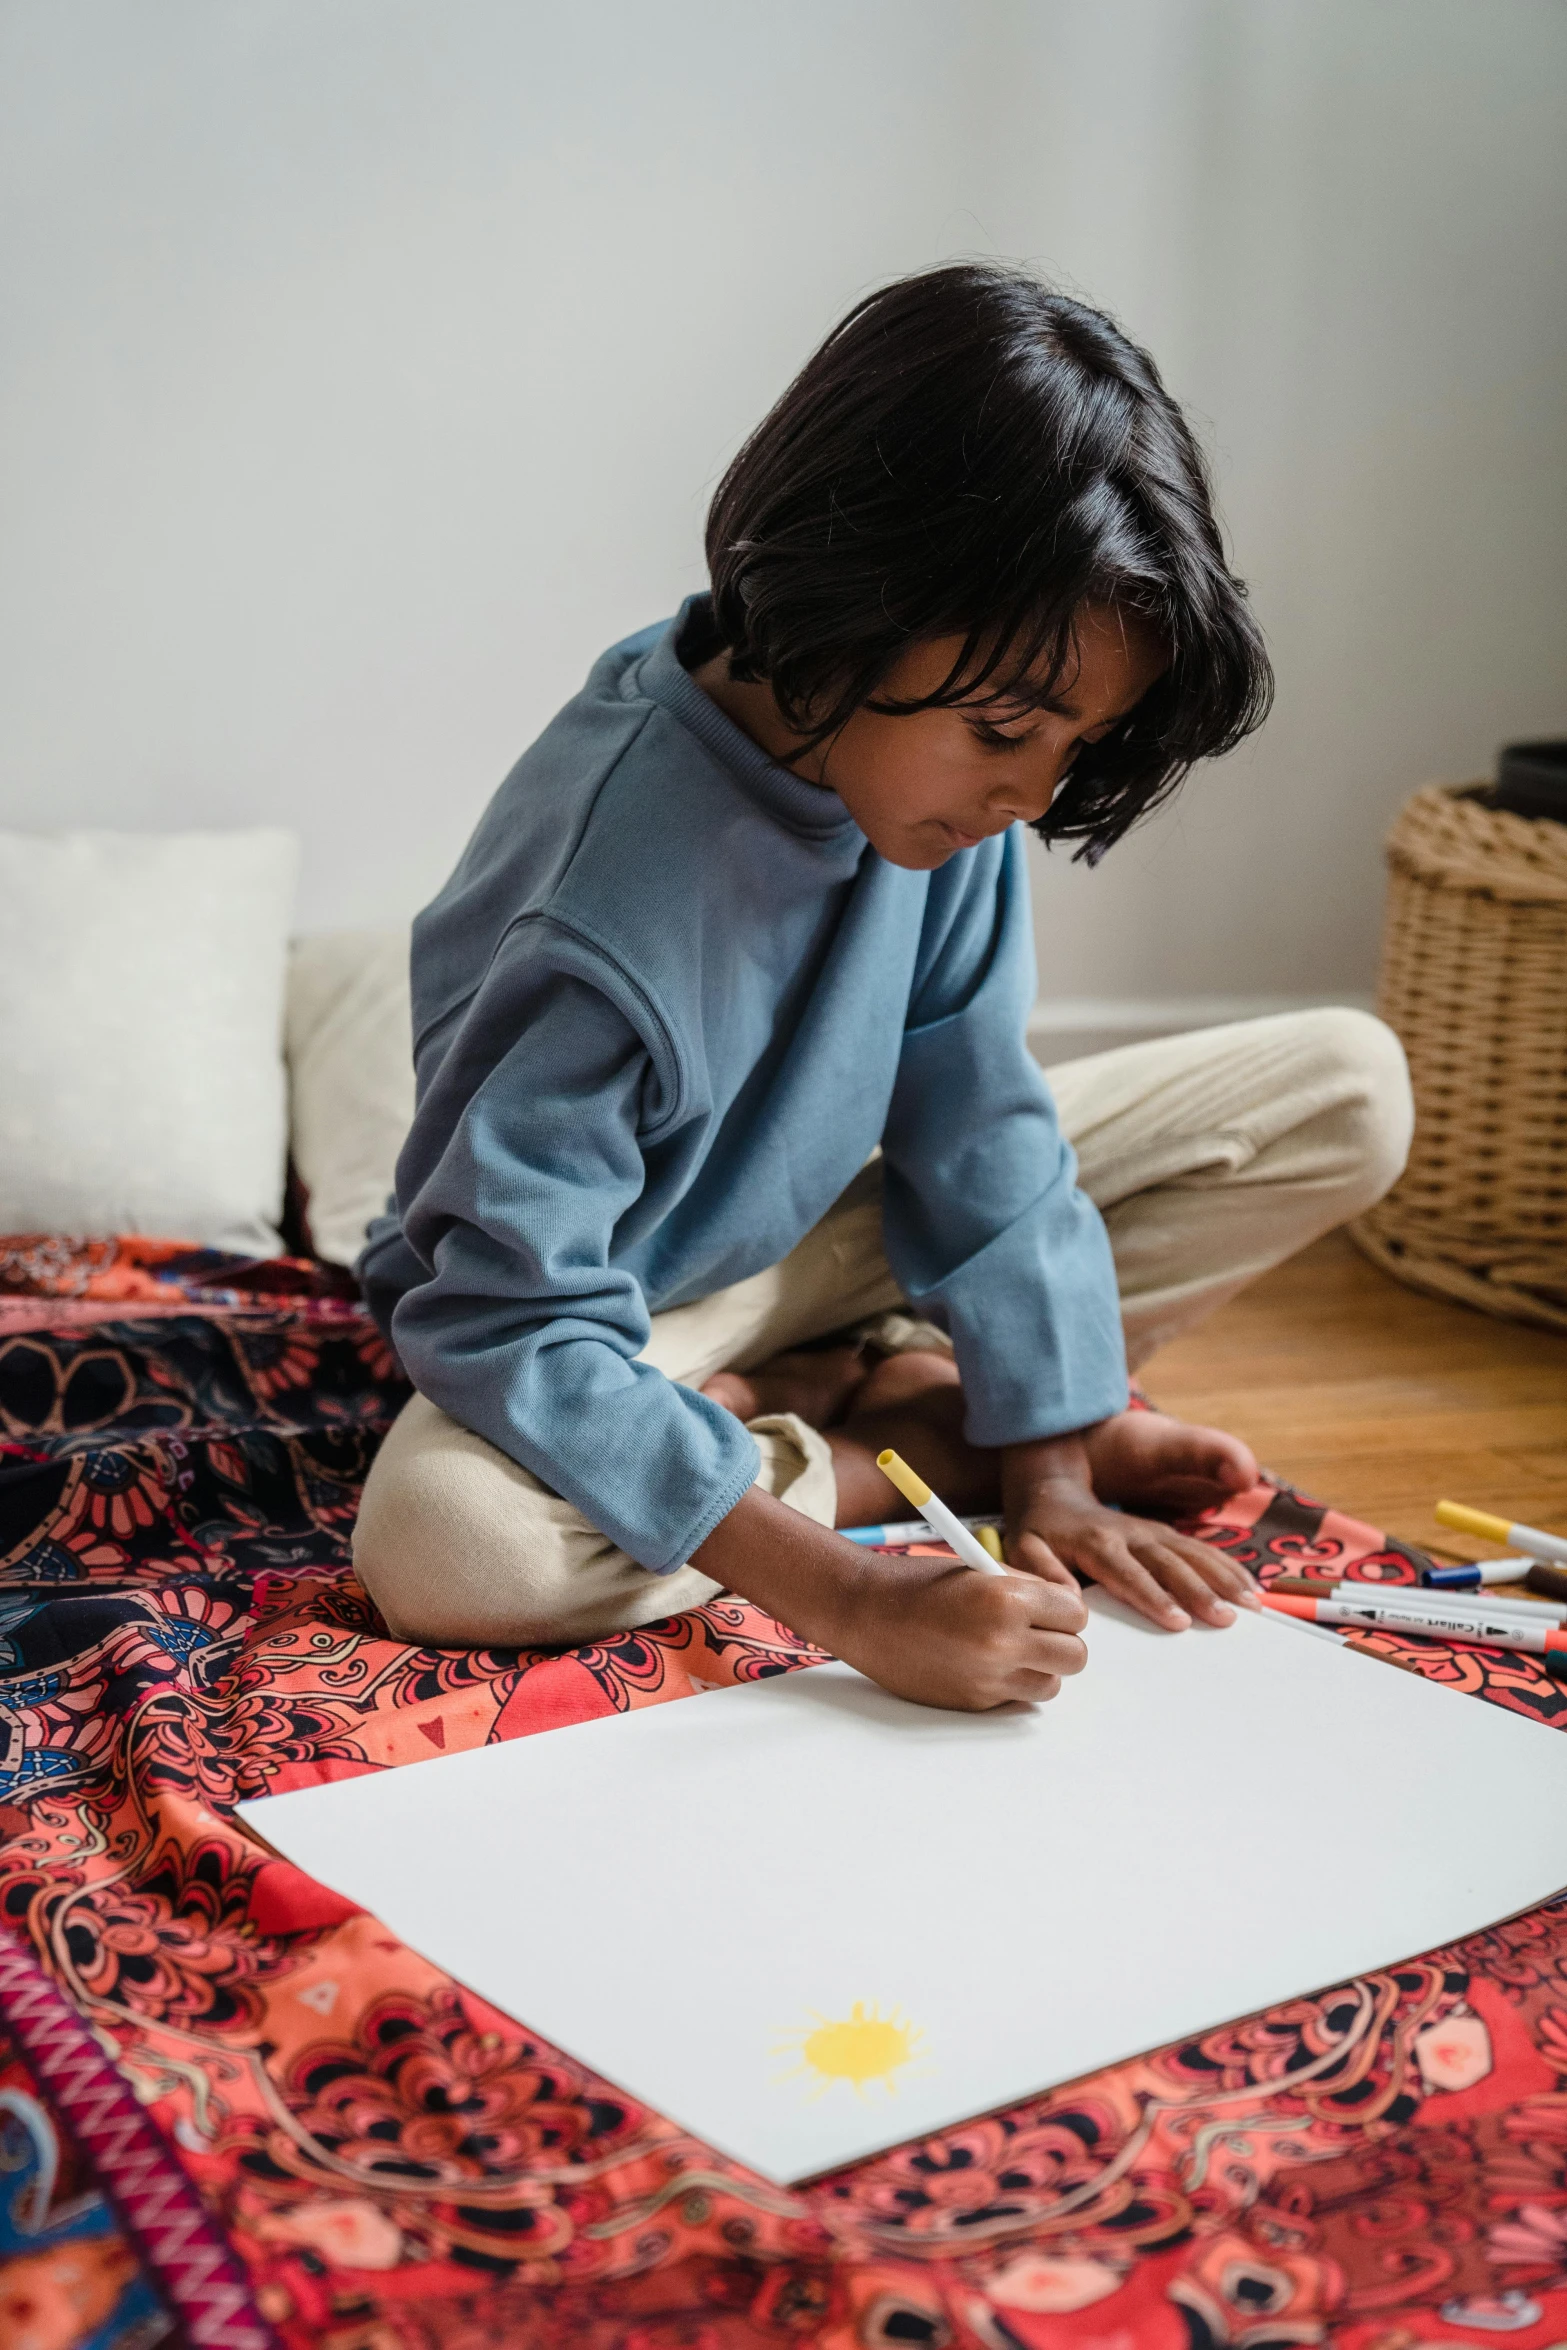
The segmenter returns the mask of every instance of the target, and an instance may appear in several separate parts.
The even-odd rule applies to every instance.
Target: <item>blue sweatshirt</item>
[[[360,1268],[372,1309],[423,1394],[534,1473],[645,1567],[664,1573],[684,1562],[755,1480],[758,1450],[737,1418],[639,1360],[652,1313],[692,1301],[777,1263],[823,1215],[879,1144],[885,1157],[884,1236],[889,1261],[913,1308],[951,1331],[974,1443],[991,1447],[1077,1428],[1122,1408],[1128,1396],[1113,1261],[1023,1032],[1036,990],[1023,842],[1017,827],[922,873],[884,862],[833,793],[786,770],[731,723],[686,671],[710,650],[708,600],[692,598],[675,621],[613,647],[500,788],[445,889],[415,923],[412,965],[417,1104],[391,1211],[372,1226]]]

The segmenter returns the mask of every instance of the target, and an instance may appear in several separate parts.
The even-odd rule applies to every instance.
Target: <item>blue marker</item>
[[[1430,1589],[1459,1590],[1523,1582],[1534,1562],[1531,1557],[1521,1556],[1453,1566],[1435,1566],[1424,1571],[1421,1582]]]
[[[876,1547],[943,1541],[947,1538],[924,1520],[905,1521],[837,1530],[843,1537],[863,1546]],[[985,1527],[1000,1527],[1000,1518],[966,1517],[959,1522],[972,1531]]]

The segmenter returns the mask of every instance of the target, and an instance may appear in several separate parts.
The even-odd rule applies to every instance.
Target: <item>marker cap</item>
[[[932,1489],[920,1479],[895,1451],[888,1449],[878,1455],[877,1466],[915,1508],[924,1511],[931,1498]]]
[[[1443,1500],[1438,1503],[1434,1514],[1438,1522],[1448,1527],[1480,1538],[1505,1543],[1510,1539],[1511,1528],[1508,1521],[1470,1507]]]

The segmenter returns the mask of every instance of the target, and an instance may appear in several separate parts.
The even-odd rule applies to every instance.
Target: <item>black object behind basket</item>
[[[1567,740],[1518,743],[1507,746],[1499,753],[1497,781],[1480,795],[1489,806],[1528,818],[1567,822]]]

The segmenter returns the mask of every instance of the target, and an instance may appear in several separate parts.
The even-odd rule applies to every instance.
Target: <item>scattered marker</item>
[[[1497,1595],[1480,1590],[1433,1590],[1420,1586],[1379,1584],[1352,1579],[1329,1580],[1281,1575],[1268,1588],[1274,1592],[1290,1596],[1331,1599],[1360,1599],[1368,1597],[1389,1603],[1402,1610],[1427,1615],[1459,1614],[1493,1620],[1510,1619],[1538,1626],[1567,1623],[1567,1604],[1534,1597]]]
[[[866,1547],[897,1546],[944,1539],[928,1521],[922,1518],[908,1521],[883,1523],[837,1530],[847,1539]],[[996,1526],[997,1520],[970,1517],[961,1521],[965,1526],[982,1535],[985,1528]]]
[[[1452,1591],[1523,1582],[1533,1561],[1528,1555],[1457,1565],[1431,1567],[1423,1572],[1422,1583],[1427,1588]]]
[[[1465,1613],[1457,1608],[1443,1615],[1432,1609],[1400,1604],[1391,1591],[1382,1596],[1322,1599],[1264,1592],[1262,1606],[1315,1622],[1346,1627],[1362,1626],[1463,1644],[1513,1648],[1548,1658],[1559,1657],[1567,1664],[1567,1633],[1555,1625],[1533,1625],[1508,1616]]]
[[[1567,1539],[1520,1523],[1512,1523],[1485,1512],[1444,1500],[1437,1504],[1435,1516],[1442,1525],[1485,1539],[1502,1543],[1535,1559],[1567,1565]]]

